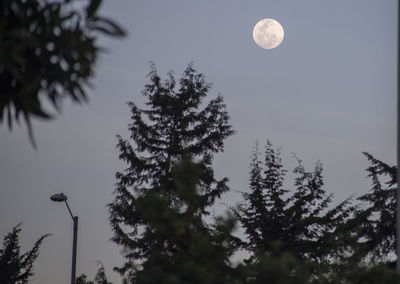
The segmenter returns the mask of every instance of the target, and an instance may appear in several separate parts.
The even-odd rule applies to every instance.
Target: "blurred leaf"
[[[96,13],[102,2],[102,0],[92,0],[87,8],[87,18],[92,18]]]
[[[111,36],[122,37],[126,35],[126,32],[118,25],[111,20],[104,18],[96,17],[94,23],[93,30],[98,30],[106,34]]]
[[[99,18],[97,30],[92,28],[96,22],[95,17],[101,5],[101,0],[92,0],[86,8],[76,4],[77,0],[63,1],[44,0],[40,1],[12,0],[2,0],[0,6],[0,112],[1,116],[0,124],[7,123],[11,129],[14,119],[16,122],[22,113],[30,135],[33,138],[30,118],[34,116],[48,119],[52,118],[42,107],[41,102],[46,98],[57,111],[65,98],[70,98],[77,103],[87,101],[86,88],[90,86],[90,80],[93,76],[98,55],[102,50],[98,44],[96,35],[103,34],[110,36],[122,36],[126,34],[113,20]]]

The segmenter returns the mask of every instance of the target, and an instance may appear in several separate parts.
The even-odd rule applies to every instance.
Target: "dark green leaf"
[[[93,30],[97,30],[111,36],[121,37],[126,36],[126,32],[117,24],[111,20],[109,19],[104,18],[96,17],[94,21],[94,24],[92,28]]]
[[[102,0],[91,0],[91,1],[88,7],[87,8],[87,17],[90,18],[94,17],[102,2]]]

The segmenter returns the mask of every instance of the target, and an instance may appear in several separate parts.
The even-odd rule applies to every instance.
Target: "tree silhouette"
[[[183,157],[182,161],[177,163],[172,170],[174,186],[174,191],[166,191],[162,188],[149,190],[135,201],[137,209],[147,224],[146,230],[141,241],[141,244],[150,246],[145,248],[146,252],[146,257],[140,264],[130,263],[122,269],[129,268],[127,279],[130,283],[216,283],[234,283],[238,280],[240,274],[235,268],[231,267],[229,259],[234,249],[231,240],[231,232],[235,223],[231,218],[218,218],[213,226],[206,224],[202,218],[201,212],[202,196],[198,194],[197,189],[200,179],[203,166],[201,162],[195,164],[190,157]],[[173,204],[169,201],[173,199]]]
[[[254,150],[250,167],[250,192],[243,194],[244,201],[237,213],[244,228],[246,239],[243,246],[252,252],[250,262],[261,263],[266,253],[279,256],[283,253],[288,253],[297,260],[308,262],[313,267],[313,273],[319,274],[322,269],[333,269],[335,261],[346,255],[350,243],[346,238],[350,236],[343,230],[342,225],[356,209],[350,205],[350,199],[346,200],[337,206],[330,208],[331,200],[331,195],[327,195],[323,187],[322,164],[318,162],[312,172],[306,171],[301,160],[297,158],[298,164],[293,171],[296,175],[294,183],[295,190],[291,192],[283,186],[286,171],[283,167],[279,150],[275,150],[271,142],[267,141],[265,148],[263,164],[259,159],[258,145]]]
[[[35,243],[32,249],[20,255],[19,234],[21,231],[21,224],[19,224],[13,228],[12,232],[9,233],[4,237],[2,249],[0,251],[0,283],[18,283],[16,284],[28,283],[29,278],[34,275],[33,269],[34,261],[38,258],[39,254],[39,249],[42,242],[48,235],[48,234],[42,236]]]
[[[103,262],[98,261],[98,265],[100,265],[100,266],[92,282],[87,280],[87,276],[85,274],[81,274],[80,276],[76,278],[76,284],[112,284],[112,283],[108,281],[105,271],[104,266],[102,263]]]
[[[372,182],[372,189],[367,193],[358,198],[363,204],[358,211],[357,215],[350,221],[354,231],[358,236],[358,241],[356,249],[356,256],[360,259],[367,258],[373,261],[382,262],[392,261],[391,255],[395,254],[396,222],[396,193],[397,187],[396,170],[396,166],[391,166],[377,159],[368,153],[363,153],[372,164],[367,168],[368,176]]]
[[[147,99],[146,105],[149,109],[139,109],[133,101],[129,103],[132,115],[132,122],[129,127],[134,146],[118,135],[119,158],[129,166],[122,172],[117,172],[116,177],[115,199],[109,206],[110,220],[114,234],[113,241],[124,248],[126,252],[125,257],[127,261],[119,270],[122,274],[129,272],[131,278],[139,277],[141,269],[145,269],[144,264],[161,261],[165,264],[168,258],[158,257],[154,259],[154,255],[169,256],[184,248],[178,246],[177,240],[172,240],[173,234],[182,234],[179,240],[184,240],[183,236],[189,232],[182,232],[173,226],[170,214],[174,215],[184,223],[189,221],[178,216],[179,210],[191,210],[187,213],[192,219],[191,224],[182,225],[186,230],[191,226],[200,233],[207,229],[202,225],[201,218],[208,214],[208,209],[221,194],[228,190],[226,183],[227,179],[216,180],[212,167],[213,154],[223,150],[223,140],[234,133],[228,122],[229,118],[222,97],[218,96],[201,109],[202,102],[210,90],[211,85],[205,81],[204,75],[196,72],[191,64],[185,70],[178,87],[172,72],[168,73],[168,79],[163,82],[158,75],[154,63],[148,76],[150,81],[145,87],[143,94]],[[191,196],[181,196],[181,192],[173,173],[173,168],[180,163],[185,155],[190,155],[195,161],[199,161],[195,194]],[[168,229],[162,226],[164,218]],[[188,201],[184,198],[194,198]]]

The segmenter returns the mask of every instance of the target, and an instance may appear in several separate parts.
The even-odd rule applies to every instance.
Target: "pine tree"
[[[283,195],[288,191],[282,188],[284,177],[286,172],[283,168],[279,152],[274,150],[270,141],[266,142],[264,168],[259,160],[258,143],[252,154],[252,159],[250,169],[250,193],[244,193],[245,205],[241,214],[241,221],[246,231],[246,234],[249,240],[247,247],[251,249],[256,254],[262,254],[271,249],[275,242],[284,240],[285,236],[284,227],[279,223],[283,221],[286,203],[283,199]]]
[[[314,273],[318,273],[318,270],[325,268],[324,264],[329,264],[343,256],[348,248],[347,233],[343,231],[341,224],[355,211],[354,207],[350,205],[350,200],[346,200],[332,209],[328,208],[331,202],[331,195],[327,195],[323,187],[322,164],[318,162],[312,172],[306,171],[301,160],[297,159],[299,165],[293,170],[297,176],[294,183],[295,191],[289,192],[283,185],[286,171],[283,167],[279,150],[274,150],[271,142],[267,140],[264,156],[264,164],[262,165],[258,158],[259,154],[257,149],[253,152],[250,170],[250,193],[244,193],[244,202],[239,212],[240,220],[245,230],[245,234],[248,240],[245,245],[252,253],[251,261],[260,262],[266,253],[278,255],[282,253],[290,253],[296,260],[314,263]]]
[[[112,284],[112,283],[108,281],[105,271],[104,266],[100,263],[101,264],[100,267],[97,272],[94,279],[94,283],[99,284]]]
[[[104,266],[102,262],[98,261],[98,265],[100,265],[100,266],[95,276],[93,281],[89,281],[88,282],[87,277],[85,274],[81,274],[80,276],[76,278],[76,284],[112,284],[112,283],[108,281],[105,271]]]
[[[20,254],[19,235],[21,231],[21,224],[19,224],[13,228],[12,232],[8,233],[4,238],[3,242],[3,246],[0,250],[0,283],[15,283],[17,284],[28,283],[28,280],[34,275],[33,268],[34,263],[39,255],[39,249],[42,242],[48,235],[44,235],[37,240],[31,250],[26,252],[22,255]]]
[[[310,172],[306,170],[300,159],[296,158],[298,162],[298,166],[293,170],[297,176],[295,179],[295,190],[288,200],[289,205],[286,212],[287,216],[287,246],[286,250],[292,252],[297,257],[316,263],[318,269],[323,268],[323,264],[327,264],[330,270],[333,267],[336,261],[342,261],[347,254],[351,239],[348,232],[346,232],[343,226],[348,218],[355,211],[355,207],[351,205],[351,198],[349,198],[333,208],[329,208],[332,202],[333,194],[327,194],[323,187],[324,183],[322,174],[323,170],[323,165],[318,161],[315,166],[314,170]]]
[[[391,166],[375,158],[370,153],[363,153],[372,164],[367,168],[368,176],[372,182],[372,190],[358,198],[362,203],[362,205],[356,216],[351,221],[356,229],[359,239],[357,250],[357,256],[360,258],[370,257],[373,261],[390,261],[390,255],[395,254],[395,238],[396,218],[395,214],[396,210],[396,192],[397,188],[396,171],[396,166]]]
[[[131,283],[213,283],[235,283],[236,270],[230,266],[229,258],[234,248],[230,241],[231,237],[230,233],[235,223],[232,219],[220,219],[212,226],[205,224],[199,209],[202,205],[202,196],[198,194],[197,189],[200,180],[202,168],[201,163],[194,163],[190,157],[183,157],[182,161],[177,164],[172,171],[174,187],[173,193],[162,190],[147,191],[144,195],[136,199],[136,206],[148,224],[146,235],[146,240],[157,240],[158,246],[153,246],[149,251],[148,257],[134,270],[128,271],[127,280]],[[175,202],[171,204],[168,197],[171,193]]]
[[[229,118],[220,94],[203,108],[202,103],[211,87],[202,74],[196,72],[191,64],[185,70],[178,87],[172,72],[168,73],[168,79],[162,82],[153,63],[149,75],[149,82],[142,93],[147,99],[147,109],[139,109],[133,101],[129,103],[132,115],[132,122],[129,127],[134,146],[129,141],[118,136],[119,158],[129,166],[123,171],[116,174],[117,181],[114,201],[109,205],[110,221],[114,234],[113,241],[125,249],[126,264],[118,270],[123,274],[129,272],[131,278],[139,277],[138,270],[148,271],[144,265],[154,262],[159,267],[160,263],[168,264],[163,257],[176,253],[177,245],[171,238],[174,230],[169,227],[167,231],[163,231],[162,220],[171,220],[175,217],[179,219],[177,208],[184,206],[174,179],[172,170],[186,154],[192,156],[194,160],[201,161],[196,191],[195,206],[190,208],[192,221],[191,226],[201,231],[201,218],[208,214],[208,209],[221,194],[227,191],[226,178],[216,181],[212,167],[213,155],[223,150],[223,141],[234,132],[228,122]],[[161,256],[156,252],[162,252]]]

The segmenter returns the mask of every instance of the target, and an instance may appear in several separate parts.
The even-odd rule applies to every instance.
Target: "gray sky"
[[[140,92],[147,81],[145,76],[149,71],[149,61],[155,62],[162,77],[170,70],[174,70],[178,79],[191,60],[198,71],[204,73],[213,86],[209,97],[223,94],[234,128],[239,132],[227,140],[225,152],[216,156],[215,169],[218,177],[228,176],[233,190],[220,202],[233,205],[241,198],[235,191],[247,190],[249,155],[256,139],[262,147],[267,138],[282,148],[285,165],[290,172],[295,165],[290,152],[295,152],[310,170],[318,159],[324,164],[326,191],[335,193],[336,202],[354,194],[363,194],[371,188],[364,169],[369,165],[360,152],[367,151],[389,164],[395,163],[397,0],[344,0],[326,1],[314,0],[238,1],[137,0],[133,1],[106,1],[101,13],[118,20],[130,33],[125,40],[102,40],[110,52],[102,55],[88,105],[79,106],[66,102],[59,118],[51,122],[34,121],[34,129],[39,151],[34,151],[29,142],[25,127],[15,128],[10,134],[4,126],[0,130],[0,233],[2,238],[16,223],[23,222],[21,237],[23,249],[28,249],[43,233],[53,233],[42,245],[33,283],[69,283],[72,242],[72,221],[64,205],[49,201],[49,195],[62,191],[68,196],[71,209],[79,218],[77,274],[86,273],[91,280],[97,270],[96,261],[101,260],[105,265],[110,280],[119,283],[121,278],[111,268],[121,262],[120,250],[109,241],[112,235],[108,223],[106,204],[111,201],[115,180],[115,171],[126,167],[117,157],[115,134],[128,137],[129,110],[126,101],[133,101],[141,105],[143,100]],[[281,23],[285,31],[284,41],[277,49],[263,50],[254,43],[252,33],[254,25],[263,18],[274,18]]]

